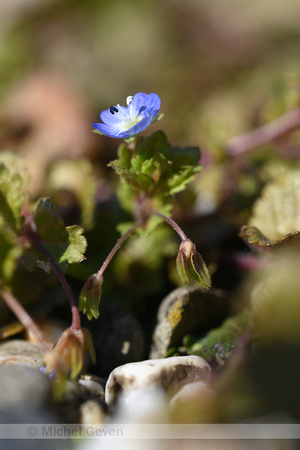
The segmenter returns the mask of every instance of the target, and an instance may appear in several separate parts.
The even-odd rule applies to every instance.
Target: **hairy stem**
[[[300,107],[284,115],[270,123],[265,125],[250,132],[233,138],[228,143],[228,150],[229,155],[234,156],[246,153],[253,149],[280,138],[300,128]]]
[[[118,240],[112,249],[97,273],[97,276],[103,276],[103,274],[105,270],[118,250],[119,250],[122,245],[129,236],[131,234],[141,225],[138,221],[137,223],[130,227]]]
[[[37,344],[45,351],[49,351],[50,349],[47,344],[43,340],[41,332],[38,326],[19,302],[10,292],[3,288],[1,288],[0,292],[2,298],[6,304],[16,316],[23,326],[27,331],[31,339]]]
[[[152,211],[152,214],[156,215],[160,217],[174,229],[182,240],[183,241],[187,240],[188,238],[178,224],[171,218],[157,211]]]

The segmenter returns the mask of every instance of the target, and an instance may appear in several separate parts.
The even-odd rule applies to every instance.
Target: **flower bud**
[[[68,328],[61,335],[52,351],[46,355],[46,361],[47,371],[49,372],[53,370],[58,380],[66,379],[70,376],[70,379],[75,379],[82,369],[85,351],[85,335],[83,329],[73,330],[72,328]]]
[[[68,328],[62,333],[55,346],[45,357],[46,367],[47,374],[51,374],[52,379],[55,381],[57,394],[61,394],[66,380],[69,379],[74,380],[80,373],[83,366],[85,353],[88,351],[91,357],[93,363],[95,363],[95,351],[93,345],[91,336],[88,330],[82,328],[76,329]]]
[[[79,310],[86,314],[89,320],[99,317],[99,307],[100,299],[102,291],[103,277],[93,273],[84,285],[81,292],[79,300]]]
[[[187,239],[181,243],[177,256],[176,264],[178,273],[181,279],[184,283],[188,283],[193,278],[200,282],[205,288],[209,288],[211,286],[211,282],[209,273],[204,261],[200,254],[197,252],[195,244],[191,240]]]

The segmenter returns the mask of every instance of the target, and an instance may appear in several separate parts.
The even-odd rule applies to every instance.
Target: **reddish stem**
[[[156,215],[160,217],[174,229],[182,240],[183,241],[187,240],[188,238],[178,224],[171,218],[157,211],[152,211],[152,214]]]
[[[119,250],[122,245],[129,236],[131,234],[140,226],[140,223],[138,222],[128,229],[118,240],[112,249],[107,257],[99,270],[96,275],[100,277],[102,277],[105,270],[118,250]]]
[[[232,156],[236,156],[240,154],[244,154],[255,148],[259,147],[265,144],[276,140],[300,128],[300,109],[298,108],[280,117],[272,122],[254,130],[231,139],[228,144],[228,153]]]
[[[10,292],[3,288],[1,288],[1,296],[7,305],[15,315],[27,331],[29,336],[45,351],[49,351],[50,350],[48,346],[44,341],[41,333],[39,328],[27,312],[15,297]]]
[[[30,241],[33,246],[43,254],[50,264],[53,270],[57,276],[66,294],[69,301],[71,307],[72,317],[72,323],[71,327],[73,330],[77,330],[81,329],[80,314],[75,300],[71,289],[59,267],[53,258],[44,246],[41,244],[40,239],[37,233],[35,224],[32,217],[27,216],[26,220],[27,224],[25,227],[25,235]]]

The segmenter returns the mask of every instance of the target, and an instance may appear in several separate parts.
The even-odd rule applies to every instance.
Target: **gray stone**
[[[158,311],[157,322],[152,339],[153,342],[150,354],[150,358],[162,358],[166,357],[169,349],[181,345],[183,336],[194,331],[201,332],[207,329],[208,324],[222,320],[228,307],[228,302],[222,291],[214,289],[207,291],[195,286],[185,286],[176,289],[167,296],[161,304]]]
[[[100,378],[94,375],[88,374],[84,374],[79,378],[78,383],[78,384],[82,386],[89,392],[92,397],[97,398],[104,400],[104,396],[103,379]]]
[[[101,308],[101,313],[97,321],[90,322],[85,325],[90,331],[93,337],[94,346],[96,353],[97,365],[93,367],[93,373],[102,376],[107,377],[112,370],[116,367],[129,362],[134,362],[143,359],[144,355],[144,338],[140,323],[130,312],[119,306],[115,305]]]
[[[52,392],[51,383],[47,376],[37,369],[29,366],[13,364],[0,367],[0,410],[19,410],[23,409],[26,411],[43,409],[48,407],[52,400]]]
[[[196,356],[183,356],[181,357],[174,357],[163,359],[149,360],[133,363],[128,363],[113,370],[108,379],[105,392],[105,399],[108,404],[114,403],[120,394],[125,395],[133,390],[142,389],[155,386],[163,388],[166,393],[171,397],[176,392],[185,384],[200,380],[209,383],[211,371],[209,364],[203,358]]]
[[[37,346],[27,341],[23,340],[12,340],[4,343],[0,345],[0,366],[11,365],[15,364],[22,365],[32,366],[38,368],[43,364],[43,353],[41,349]]]

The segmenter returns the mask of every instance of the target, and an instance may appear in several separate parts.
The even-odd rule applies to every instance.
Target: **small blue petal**
[[[161,101],[158,95],[153,93],[148,95],[144,93],[137,93],[132,98],[127,107],[119,105],[113,106],[108,109],[101,112],[100,117],[103,123],[94,123],[93,127],[102,134],[110,137],[119,138],[126,138],[134,136],[147,128],[150,124],[153,118],[157,113],[161,105]]]

